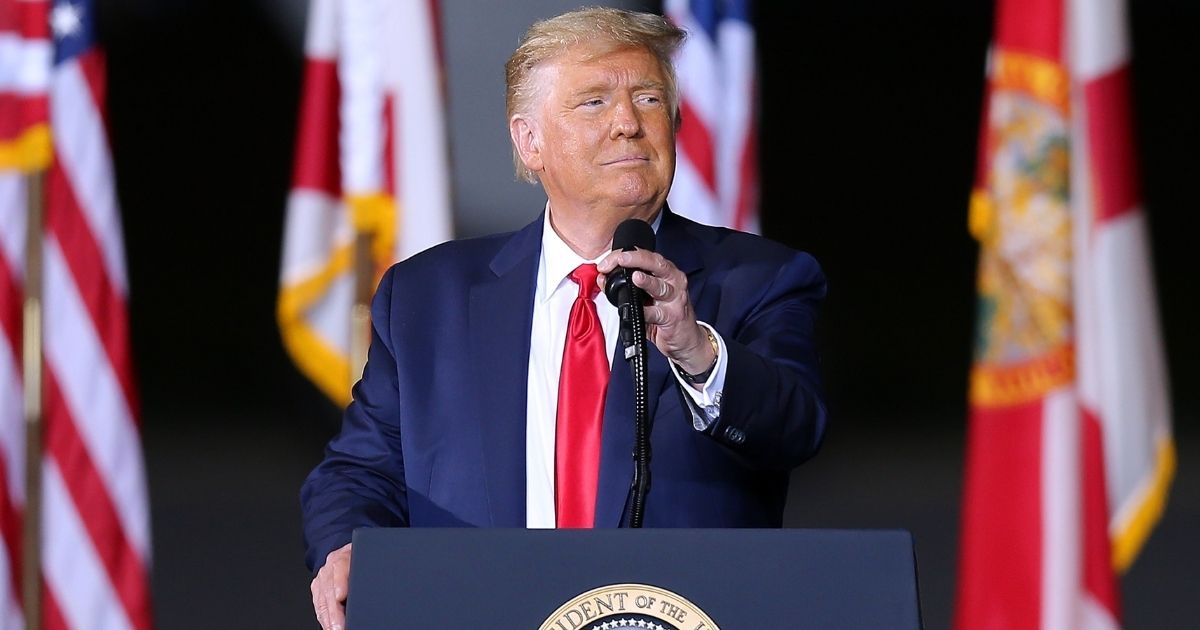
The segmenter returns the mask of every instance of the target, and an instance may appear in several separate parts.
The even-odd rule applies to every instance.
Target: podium
[[[686,630],[918,629],[922,627],[912,534],[902,530],[755,529],[637,529],[575,530],[374,528],[354,532],[347,616],[347,630],[463,628],[514,630],[617,630],[623,628]]]

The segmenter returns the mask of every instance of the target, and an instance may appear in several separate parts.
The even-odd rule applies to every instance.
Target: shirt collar
[[[607,255],[607,251],[592,260],[585,259],[573,251],[562,239],[552,227],[550,217],[551,209],[547,201],[543,218],[542,247],[542,267],[545,273],[541,276],[542,286],[538,288],[541,302],[548,300],[565,282],[571,282],[568,275],[582,264],[589,262],[597,263]],[[664,212],[660,211],[650,226],[657,233]]]

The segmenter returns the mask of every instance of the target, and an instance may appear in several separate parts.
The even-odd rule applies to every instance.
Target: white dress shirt
[[[556,523],[554,496],[556,421],[559,381],[569,314],[579,288],[568,276],[579,265],[589,262],[598,263],[608,252],[591,261],[582,258],[572,250],[553,229],[550,219],[551,209],[547,205],[534,299],[528,370],[526,452],[527,505],[526,522],[528,528],[554,528]],[[699,391],[676,375],[692,402],[693,426],[698,430],[708,429],[718,416],[727,363],[727,354],[723,339],[709,325],[700,323],[714,332],[719,346],[717,367]],[[595,304],[604,334],[610,369],[619,334],[619,316],[616,308],[600,292],[596,295]],[[651,226],[657,232],[662,213]]]

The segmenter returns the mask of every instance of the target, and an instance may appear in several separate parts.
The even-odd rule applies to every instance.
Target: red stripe
[[[384,191],[388,194],[393,196],[397,193],[396,170],[397,151],[395,151],[396,141],[396,127],[394,121],[395,96],[391,91],[384,96],[383,113],[384,144],[383,167]]]
[[[972,408],[967,439],[961,548],[955,626],[964,630],[980,628],[1040,628],[1042,519],[1041,500],[1041,459],[1043,402],[1036,402],[1000,409]]]
[[[48,584],[43,579],[42,596],[42,624],[44,630],[69,630],[69,627],[54,595]]]
[[[749,121],[748,129],[739,162],[739,179],[738,194],[732,224],[733,229],[744,230],[750,228],[750,223],[756,211],[755,207],[758,199],[757,124],[752,117]]]
[[[50,39],[49,21],[48,17],[49,1],[31,2],[4,0],[0,0],[0,32],[7,32],[16,33],[26,39]]]
[[[45,388],[46,446],[48,454],[57,462],[67,488],[82,522],[120,600],[135,628],[147,630],[150,626],[150,600],[146,572],[140,559],[123,531],[114,505],[100,473],[96,468],[78,432],[76,424],[79,419],[72,417],[55,375],[51,368],[46,375]]]
[[[310,59],[306,60],[303,92],[301,100],[293,169],[293,187],[317,190],[338,198],[341,192],[338,137],[340,124],[339,109],[340,91],[335,60]]]
[[[715,171],[716,165],[714,156],[715,146],[710,133],[692,107],[689,100],[685,98],[681,103],[681,111],[682,123],[678,136],[678,140],[680,147],[709,190],[715,195],[717,189]]]
[[[23,304],[23,284],[15,275],[6,258],[0,254],[0,332],[4,337],[12,351],[15,360],[20,363],[22,354],[22,341],[21,328]]]
[[[56,159],[51,165],[46,178],[46,208],[48,229],[58,240],[65,258],[97,335],[105,350],[123,392],[135,426],[140,423],[134,386],[128,318],[124,299],[108,276],[104,258],[99,244],[91,232],[79,206],[75,193],[66,178],[60,163]]]
[[[89,105],[98,112],[101,121],[107,121],[106,77],[106,63],[104,53],[99,48],[92,48],[75,57],[93,100]],[[106,147],[109,144],[107,140],[108,135],[106,125],[104,131]]]
[[[22,578],[22,550],[23,522],[21,513],[14,504],[8,492],[9,483],[5,458],[0,453],[0,535],[9,558],[9,576],[15,602],[21,603],[23,599]],[[18,447],[23,445],[12,445]]]
[[[1088,593],[1108,609],[1115,619],[1120,619],[1119,595],[1112,562],[1111,545],[1108,530],[1108,504],[1103,449],[1103,435],[1099,418],[1088,409],[1082,408],[1083,468],[1083,553],[1083,586]]]
[[[1123,215],[1133,210],[1141,199],[1133,152],[1132,114],[1130,102],[1130,75],[1128,65],[1124,65],[1084,84],[1084,100],[1086,108],[1088,142],[1097,224]]]
[[[1032,54],[1048,60],[1063,62],[1062,38],[1064,13],[1062,0],[998,0],[996,10],[994,41],[996,46],[1007,51],[1016,51]]]
[[[45,94],[28,95],[9,92],[0,92],[0,143],[15,140],[31,126],[40,123],[48,122],[48,101]]]

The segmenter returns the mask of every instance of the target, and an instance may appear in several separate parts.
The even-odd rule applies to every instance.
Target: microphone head
[[[628,219],[619,224],[614,233],[613,240],[613,250],[631,251],[635,248],[651,251],[655,250],[656,239],[652,227],[645,221],[638,219]],[[636,289],[630,280],[633,271],[619,267],[607,276],[604,292],[610,303],[619,308],[624,304],[628,304],[631,298],[631,290]]]
[[[656,241],[655,234],[649,223],[640,219],[627,219],[618,225],[613,235],[613,250],[619,250],[630,251],[636,248],[654,252]]]

